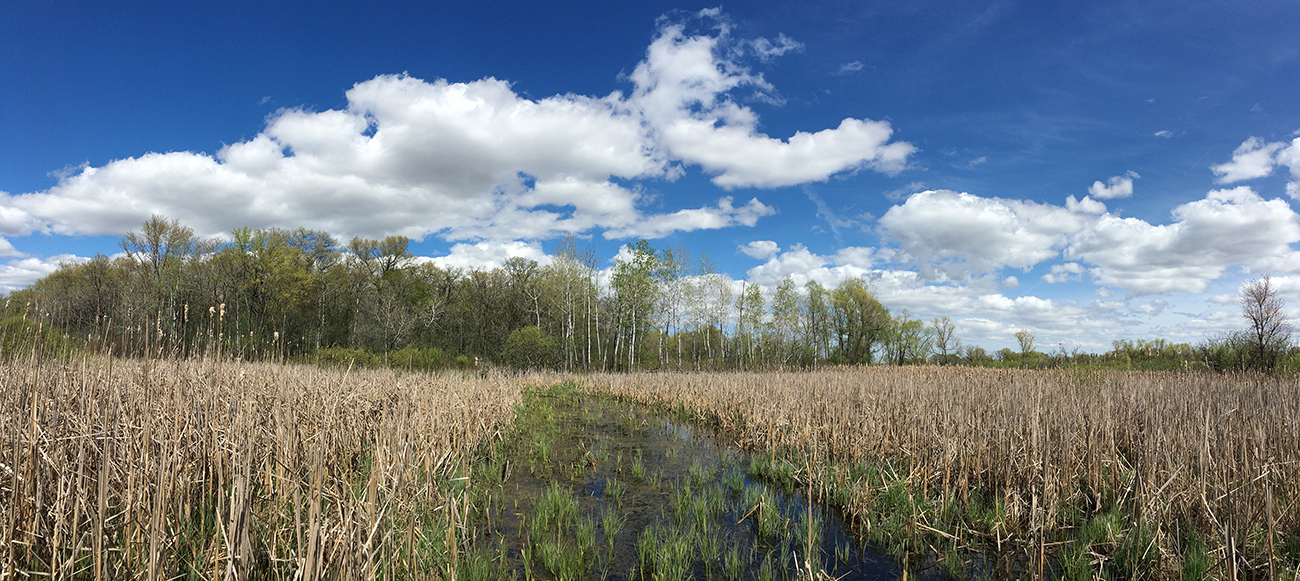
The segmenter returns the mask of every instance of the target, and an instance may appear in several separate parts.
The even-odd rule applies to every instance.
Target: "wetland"
[[[870,544],[865,530],[855,526],[824,495],[802,482],[807,467],[767,453],[745,453],[725,433],[696,424],[665,408],[646,406],[581,391],[572,384],[527,390],[512,432],[486,452],[465,480],[469,507],[463,525],[474,537],[473,548],[457,569],[463,579],[752,579],[762,581],[799,578],[868,579],[906,578],[904,561]],[[925,560],[908,572],[912,578],[983,577],[990,573],[979,559],[963,555],[961,564],[945,563],[943,555]]]

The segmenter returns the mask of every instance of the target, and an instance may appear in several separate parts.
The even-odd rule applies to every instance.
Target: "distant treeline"
[[[961,343],[948,316],[926,321],[911,318],[906,310],[891,314],[863,279],[850,279],[831,289],[812,280],[800,288],[787,277],[768,299],[758,285],[738,283],[682,249],[655,249],[644,239],[628,245],[603,281],[597,256],[566,238],[546,266],[516,256],[497,268],[464,270],[419,261],[408,251],[409,239],[397,236],[376,240],[354,238],[344,246],[323,231],[237,228],[229,241],[202,239],[177,221],[155,216],[121,240],[122,255],[113,260],[101,254],[86,262],[64,265],[27,289],[13,293],[5,303],[5,338],[17,337],[15,326],[37,327],[48,344],[52,326],[69,340],[122,355],[217,352],[242,357],[311,360],[330,364],[434,369],[494,364],[512,367],[618,371],[664,369],[706,370],[809,367],[826,364],[962,364],[1027,367],[1074,365],[1160,369],[1250,367],[1249,356],[1227,339],[1195,346],[1154,341],[1117,341],[1108,354],[1038,352],[1028,331],[1017,334],[1020,349],[993,352]]]

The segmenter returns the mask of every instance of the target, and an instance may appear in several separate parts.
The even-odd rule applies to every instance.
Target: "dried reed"
[[[742,444],[755,449],[783,451],[804,458],[814,452],[826,467],[812,476],[828,485],[851,488],[846,508],[865,517],[879,490],[846,479],[832,467],[875,463],[905,486],[908,496],[931,500],[916,522],[938,517],[951,502],[973,511],[978,498],[1001,506],[1002,515],[990,531],[968,520],[950,532],[983,534],[1000,544],[1012,539],[1041,567],[1047,539],[1070,538],[1070,531],[1100,514],[1122,511],[1125,530],[1150,542],[1138,551],[1168,572],[1178,569],[1185,545],[1203,540],[1220,562],[1216,574],[1228,578],[1244,567],[1267,575],[1281,536],[1300,544],[1300,382],[1294,377],[1197,373],[1036,371],[941,367],[870,367],[801,372],[708,374],[603,375],[593,378],[592,388],[648,404],[685,405],[702,419],[732,429]]]
[[[519,380],[500,377],[467,378],[245,363],[214,358],[124,360],[83,355],[75,360],[23,356],[0,364],[0,548],[0,579],[47,573],[51,579],[203,578],[440,578],[454,576],[456,550],[446,539],[462,539],[452,507],[466,487],[464,462],[483,444],[507,430],[520,397]]]

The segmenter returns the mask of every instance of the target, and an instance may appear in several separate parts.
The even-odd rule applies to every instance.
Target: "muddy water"
[[[561,396],[533,396],[512,449],[490,469],[505,475],[488,499],[478,501],[487,510],[474,524],[477,547],[489,547],[481,560],[493,562],[487,578],[677,579],[768,580],[797,579],[807,568],[808,521],[811,514],[814,569],[838,579],[948,578],[935,560],[910,567],[906,575],[898,560],[863,543],[838,511],[815,500],[810,505],[804,491],[788,490],[749,474],[750,459],[718,434],[625,403],[571,393]],[[534,530],[541,521],[541,497],[557,486],[577,503],[577,521],[587,522],[590,547],[581,547],[572,526],[552,525],[544,535]],[[551,538],[580,556],[576,569],[564,570],[539,558]],[[968,562],[962,576],[976,577],[990,572]]]

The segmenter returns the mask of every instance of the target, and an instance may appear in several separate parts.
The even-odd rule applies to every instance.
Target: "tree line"
[[[978,346],[962,345],[948,316],[922,322],[903,310],[891,314],[865,280],[853,277],[830,289],[813,280],[800,287],[786,277],[768,298],[760,287],[718,272],[707,256],[694,257],[684,248],[655,249],[644,239],[629,244],[606,272],[591,249],[581,249],[573,236],[563,240],[548,265],[517,256],[492,269],[445,268],[414,257],[406,237],[353,238],[344,245],[323,231],[237,228],[226,241],[201,238],[178,221],[155,216],[120,240],[121,255],[67,264],[6,300],[6,310],[60,329],[69,336],[127,356],[162,350],[183,354],[215,351],[250,358],[274,356],[348,364],[411,366],[423,369],[491,364],[522,368],[617,371],[662,369],[693,370],[796,368],[826,364],[921,363],[1036,366],[1084,363],[1102,365],[1166,360],[1244,367],[1269,359],[1272,367],[1290,354],[1289,327],[1285,343],[1271,338],[1267,352],[1251,351],[1258,345],[1247,332],[1200,346],[1117,343],[1110,354],[1039,353],[1028,330],[1017,334],[1020,352],[1003,349],[990,355]],[[1209,357],[1216,348],[1238,358],[1220,356],[1211,364]]]

